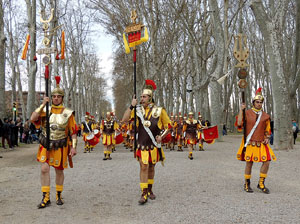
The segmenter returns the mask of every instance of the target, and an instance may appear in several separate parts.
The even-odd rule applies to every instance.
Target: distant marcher
[[[297,134],[299,131],[299,129],[298,124],[297,124],[295,119],[293,119],[292,122],[293,127],[292,128],[293,130],[294,144],[296,144]]]

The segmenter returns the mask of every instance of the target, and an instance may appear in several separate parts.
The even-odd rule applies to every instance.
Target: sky
[[[113,87],[112,75],[113,61],[112,56],[113,41],[113,37],[106,34],[105,33],[102,27],[98,26],[99,31],[93,39],[93,40],[97,48],[97,52],[100,59],[101,59],[101,63],[100,64],[101,70],[104,74],[107,81],[108,86],[107,91],[107,100],[111,102],[112,106],[113,109],[114,107],[113,102],[113,98],[112,85]]]

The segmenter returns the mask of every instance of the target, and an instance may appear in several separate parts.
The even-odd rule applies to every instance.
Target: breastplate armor
[[[112,120],[105,120],[104,123],[104,127],[103,132],[106,134],[112,134],[114,131],[114,121]]]
[[[186,133],[191,134],[196,134],[197,126],[197,122],[198,124],[197,120],[194,120],[190,121],[188,120],[186,121],[187,125]]]
[[[67,136],[65,131],[68,123],[68,121],[73,112],[73,111],[67,108],[65,108],[61,114],[51,114],[49,119],[50,127],[50,140],[58,140],[66,138]],[[46,136],[46,127],[47,126],[43,127],[43,135]]]
[[[138,138],[137,142],[138,144],[138,148],[142,150],[149,150],[154,148],[154,145],[152,141],[141,122],[140,118],[138,118],[139,122],[138,131]],[[150,121],[150,125],[149,128],[152,133],[154,137],[154,138],[158,135],[159,135],[161,130],[159,128],[157,124],[158,124],[159,118],[160,117],[162,108],[154,106],[152,110],[151,114],[150,118],[145,118],[145,114],[143,110],[143,112],[145,121],[147,120]]]
[[[183,124],[183,122],[178,122],[177,129],[177,134],[180,135],[182,134]]]

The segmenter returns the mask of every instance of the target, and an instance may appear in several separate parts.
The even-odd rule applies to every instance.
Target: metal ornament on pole
[[[137,51],[136,46],[137,46],[144,42],[148,41],[149,38],[147,29],[143,24],[139,23],[136,22],[137,16],[136,10],[132,10],[131,13],[131,19],[132,23],[128,26],[125,29],[125,33],[123,33],[123,38],[125,49],[126,54],[130,54],[130,48],[133,48],[133,54],[134,74],[134,78],[133,76],[134,82],[134,94],[136,98],[136,49]],[[136,152],[136,145],[137,147],[136,136],[137,131],[136,128],[136,118],[137,120],[136,113],[136,106],[134,109],[134,152]],[[144,37],[141,37],[141,34],[144,27]],[[127,34],[128,40],[127,42],[126,34]]]
[[[42,41],[42,42],[45,47],[37,50],[37,53],[40,55],[44,54],[44,56],[41,61],[45,64],[45,89],[46,97],[49,97],[49,66],[51,63],[51,54],[56,53],[57,53],[57,49],[53,47],[50,47],[50,39],[51,37],[61,25],[56,27],[53,29],[49,31],[49,23],[52,21],[53,17],[54,9],[51,9],[51,13],[50,17],[46,20],[42,19],[42,14],[40,17],[40,21],[43,23],[42,28],[43,26],[44,37]],[[47,101],[46,108],[46,146],[47,150],[49,150],[50,142],[50,134],[49,113],[49,104]]]
[[[247,40],[246,35],[242,34],[239,34],[235,36],[234,49],[234,57],[238,60],[238,64],[234,66],[237,68],[240,68],[238,72],[238,74],[239,80],[238,85],[241,90],[241,93],[242,103],[245,103],[245,88],[246,88],[248,84],[246,81],[246,77],[248,76],[248,72],[246,68],[250,66],[246,62],[247,58],[248,60],[249,54],[249,48],[247,48],[246,44]],[[244,136],[244,142],[246,142],[246,134],[245,109],[243,109],[243,116]],[[245,151],[245,146],[244,149]]]

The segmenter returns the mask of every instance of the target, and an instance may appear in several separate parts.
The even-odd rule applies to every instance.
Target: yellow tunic
[[[114,120],[113,128],[114,132],[112,134],[108,134],[104,132],[103,133],[102,136],[103,134],[103,142],[102,140],[103,145],[107,145],[107,146],[111,145],[115,145],[116,144],[115,137],[115,129],[116,131],[119,127],[118,123],[115,121]],[[104,127],[104,122],[102,122],[100,128],[103,132]]]
[[[156,164],[156,162],[165,160],[165,155],[162,147],[161,150],[161,154],[162,158],[161,159],[157,148],[158,147],[155,147],[151,150],[144,150],[138,149],[136,153],[138,158],[139,156],[144,164],[148,164],[149,161],[149,159],[152,164]],[[160,130],[166,129],[165,130],[169,129],[169,126],[171,123],[170,119],[165,109],[163,108],[162,107],[161,113],[159,117],[157,125]],[[148,118],[148,112],[149,114],[150,108],[148,107],[146,108],[145,109],[145,113],[147,116]],[[134,110],[132,110],[131,113],[131,119],[134,119]],[[137,116],[137,128],[139,125],[139,121]]]
[[[260,146],[257,146],[257,144],[251,145],[253,144],[248,144],[245,151],[243,151],[244,145],[244,139],[243,137],[239,148],[239,149],[237,153],[237,159],[241,161],[263,162],[268,161],[272,159],[272,160],[276,161],[276,157],[274,153],[269,144],[265,145],[266,144],[260,144]],[[265,131],[266,132],[270,132],[271,128],[270,127],[270,120],[267,120]]]
[[[72,142],[69,137],[68,137],[66,146],[65,146],[56,150],[53,149],[48,151],[40,143],[37,155],[37,160],[42,163],[46,162],[51,166],[61,169],[69,167],[68,166],[68,155],[72,145]],[[71,136],[77,132],[77,127],[75,119],[73,114],[69,117],[67,126],[65,132],[66,136],[70,136]],[[34,123],[38,130],[41,126],[45,127],[46,125],[46,114],[43,110],[40,115],[39,120],[35,122]],[[64,108],[63,106],[51,106],[51,113],[56,114],[60,114],[63,112]]]

